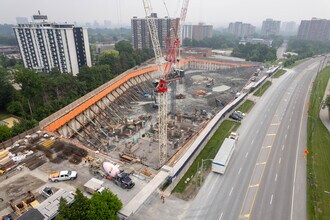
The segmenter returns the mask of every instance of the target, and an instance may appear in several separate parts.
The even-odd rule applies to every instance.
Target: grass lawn
[[[272,77],[274,78],[278,78],[287,72],[286,71],[286,70],[281,69],[277,71]]]
[[[259,97],[263,95],[266,90],[271,86],[271,82],[270,81],[266,81],[254,94],[254,96],[259,96]]]
[[[237,110],[242,112],[245,113],[249,112],[255,104],[254,102],[250,100],[246,100],[243,104],[238,107]]]
[[[11,117],[11,115],[7,113],[3,112],[0,112],[0,121],[5,119]]]
[[[310,99],[310,102],[307,131],[307,147],[309,151],[307,158],[307,207],[308,219],[330,219],[330,192],[330,181],[330,134],[326,127],[323,124],[319,117],[319,112],[322,99],[326,86],[330,76],[330,66],[316,76],[314,83]]]
[[[204,148],[197,157],[186,173],[181,179],[177,185],[173,190],[173,192],[182,193],[184,192],[188,184],[192,183],[191,182],[185,183],[186,179],[192,177],[190,176],[195,176],[198,169],[198,165],[201,165],[202,161],[202,159],[213,159],[217,153],[219,149],[225,138],[229,136],[230,132],[235,131],[236,131],[240,124],[236,122],[227,120],[224,120],[212,137],[208,142]],[[209,163],[205,163],[204,169],[209,169],[212,165]]]

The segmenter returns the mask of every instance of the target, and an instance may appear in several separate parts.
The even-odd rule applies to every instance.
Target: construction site
[[[226,114],[246,97],[247,93],[244,88],[253,81],[266,79],[260,72],[259,63],[245,62],[231,62],[211,59],[198,59],[186,57],[177,57],[180,45],[179,37],[180,27],[177,27],[176,40],[168,42],[167,54],[163,57],[159,44],[154,20],[150,19],[151,9],[145,5],[146,12],[154,48],[155,60],[150,60],[143,65],[128,70],[39,122],[39,126],[30,133],[3,145],[0,151],[0,162],[1,182],[5,184],[0,190],[0,215],[10,214],[18,218],[36,210],[44,219],[53,218],[58,212],[59,200],[62,196],[73,202],[72,192],[79,188],[88,197],[101,188],[86,188],[86,183],[103,182],[99,186],[110,190],[121,199],[124,206],[120,213],[125,218],[134,213],[145,200],[160,187],[179,179],[183,174],[193,159],[203,147],[215,127]],[[185,1],[180,19],[183,23],[189,0]],[[70,183],[58,182],[69,179]]]
[[[112,158],[119,159],[129,162],[135,161],[157,170],[164,164],[160,164],[159,159],[159,152],[158,139],[159,139],[157,114],[158,106],[157,98],[154,94],[154,87],[152,81],[150,80],[131,87],[127,91],[114,101],[111,107],[97,110],[89,109],[96,115],[91,122],[83,126],[70,137],[74,142],[78,142],[92,149],[108,155]],[[182,83],[177,85],[178,92],[174,98],[176,103],[175,107],[169,106],[168,135],[168,143],[167,158],[169,159],[182,147],[223,107],[239,93],[250,77],[256,68],[232,68],[215,71],[198,71],[188,70]],[[173,97],[169,97],[169,103],[173,103]]]

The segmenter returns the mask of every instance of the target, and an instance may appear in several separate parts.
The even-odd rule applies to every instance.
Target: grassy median
[[[192,184],[192,181],[185,183],[187,179],[195,176],[199,167],[202,163],[202,159],[213,159],[217,153],[219,149],[225,138],[229,136],[229,135],[232,131],[236,131],[240,124],[236,122],[227,120],[226,120],[221,123],[221,124],[210,140],[208,142],[204,148],[200,153],[182,178],[173,190],[173,193],[183,193],[186,189],[186,187],[190,184]],[[206,169],[210,167],[210,163],[205,163],[205,167],[204,168]]]
[[[259,96],[259,97],[263,95],[266,90],[270,87],[272,83],[270,81],[266,81],[253,95],[255,96]]]
[[[326,86],[330,76],[330,67],[325,69],[325,70],[318,74],[314,82],[310,100],[307,131],[307,147],[309,151],[307,158],[307,207],[308,219],[330,219],[330,133],[324,125],[319,117],[319,113],[322,99]]]
[[[286,70],[281,69],[277,71],[272,77],[274,78],[278,78],[287,72],[286,71]]]
[[[253,101],[249,100],[245,100],[245,102],[236,109],[239,111],[240,111],[244,113],[248,113],[252,108],[255,104]]]

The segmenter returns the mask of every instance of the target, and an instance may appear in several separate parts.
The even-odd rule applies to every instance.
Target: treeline
[[[302,58],[310,57],[320,54],[329,53],[330,51],[330,42],[312,41],[301,40],[295,39],[290,39],[288,43],[288,51],[298,53],[299,58],[304,59]]]
[[[0,24],[0,45],[17,45],[17,43],[12,27],[13,29],[13,25],[7,24]]]
[[[0,112],[5,111],[11,114],[21,117],[24,124],[22,131],[20,133],[31,128],[37,124],[37,122],[43,119],[99,86],[107,82],[126,70],[151,58],[153,54],[152,50],[133,50],[129,42],[125,41],[121,41],[115,45],[116,50],[103,53],[98,64],[94,66],[90,67],[85,66],[81,68],[79,73],[76,77],[71,74],[61,74],[58,69],[54,69],[49,73],[38,73],[32,70],[26,69],[19,65],[3,66],[10,61],[6,58],[0,58]],[[9,134],[5,135],[7,139],[17,134],[13,129]],[[13,84],[21,88],[18,90],[14,89]]]
[[[287,67],[294,64],[296,61],[310,57],[321,54],[329,53],[330,51],[330,42],[313,41],[299,40],[294,38],[289,40],[288,45],[288,51],[297,53],[299,55],[295,56],[291,56],[290,54],[284,62],[284,67]]]
[[[194,40],[193,40],[187,38],[183,40],[183,46],[190,47],[205,47],[215,49],[226,49],[235,47],[238,44],[239,40],[239,39],[231,35],[218,35],[211,38],[208,38],[200,41]]]
[[[267,45],[246,43],[245,45],[241,44],[234,48],[232,53],[231,55],[235,57],[243,58],[249,61],[261,62],[272,61],[276,60],[276,49],[272,47],[268,47]]]
[[[108,43],[115,42],[119,40],[124,39],[130,40],[131,38],[131,30],[126,28],[109,29],[105,28],[99,28],[93,29],[89,28],[88,30],[89,40],[90,43]]]

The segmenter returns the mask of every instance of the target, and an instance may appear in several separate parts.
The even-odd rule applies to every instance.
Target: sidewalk
[[[319,115],[320,118],[323,123],[330,133],[330,121],[328,113],[328,107],[326,107],[323,109],[321,108]],[[327,87],[326,87],[323,99],[324,100],[326,99],[327,95],[330,95],[330,78],[328,81]]]

